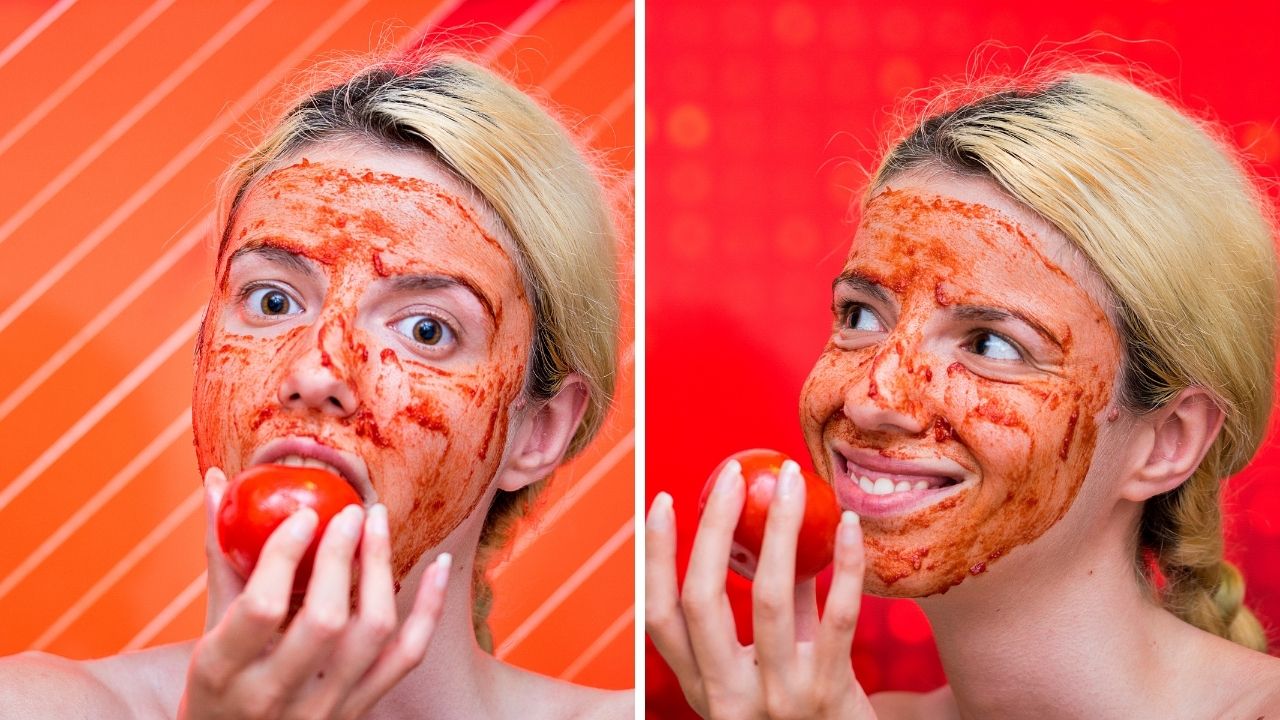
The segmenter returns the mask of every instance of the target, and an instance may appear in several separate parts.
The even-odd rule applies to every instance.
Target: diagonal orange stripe
[[[482,60],[493,60],[505,52],[540,20],[544,17],[558,4],[559,0],[540,0],[514,21],[497,36],[481,55]]]
[[[571,56],[565,60],[558,69],[540,83],[541,89],[550,94],[584,65],[586,61],[598,52],[602,46],[629,22],[634,17],[634,4],[629,2],[616,13],[595,33],[577,48]]]
[[[4,153],[87,79],[146,28],[158,16],[170,7],[177,0],[157,0],[145,11],[139,15],[123,30],[55,90],[47,95],[38,106],[31,111],[0,139],[0,156]]]
[[[599,655],[621,632],[634,622],[635,607],[633,603],[622,613],[561,673],[560,678],[567,681],[571,681]]]
[[[143,648],[147,643],[181,612],[194,601],[201,596],[207,586],[207,571],[204,571],[190,584],[183,591],[150,622],[131,639],[117,654],[122,654]]]
[[[42,650],[55,640],[123,577],[157,546],[168,538],[172,531],[203,505],[204,492],[202,488],[194,491],[127,553],[122,557],[90,588],[53,622],[29,647],[33,650]]]
[[[629,519],[595,552],[549,597],[523,622],[512,631],[495,651],[495,656],[502,659],[529,636],[546,617],[603,564],[606,559],[624,543],[634,535],[634,519]]]
[[[139,120],[264,9],[273,0],[254,0],[227,23],[121,118],[46,185],[0,227],[0,245],[18,228],[24,223]]]
[[[6,64],[22,51],[25,47],[72,6],[75,4],[76,0],[59,0],[44,13],[37,20],[0,52],[0,68]]]

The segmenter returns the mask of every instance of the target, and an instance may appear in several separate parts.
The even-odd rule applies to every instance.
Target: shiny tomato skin
[[[315,553],[325,528],[331,519],[347,505],[360,505],[362,500],[342,476],[319,468],[277,465],[258,465],[241,472],[227,486],[217,514],[217,528],[220,547],[232,566],[241,577],[247,579],[255,566],[262,549],[271,533],[292,514],[303,507],[311,507],[316,511],[319,521],[310,546],[301,561],[295,574],[294,593],[304,592],[311,573]]]
[[[741,465],[746,487],[746,498],[734,533],[729,568],[749,581],[753,579],[763,543],[768,509],[773,497],[778,475],[787,456],[777,451],[765,449],[752,449],[739,452],[725,459],[712,474],[704,488],[700,507],[704,507],[717,477],[728,462],[737,459]],[[841,511],[831,487],[819,476],[802,468],[801,473],[805,483],[805,512],[797,543],[796,582],[811,579],[833,561],[836,531],[841,517]]]

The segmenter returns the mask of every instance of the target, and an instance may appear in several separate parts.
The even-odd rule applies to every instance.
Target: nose
[[[851,384],[845,392],[843,412],[859,428],[869,431],[915,435],[923,433],[927,427],[924,403],[926,376],[933,373],[919,373],[906,355],[902,342],[889,342],[872,358],[865,378]]]
[[[353,414],[359,409],[359,399],[343,367],[336,362],[342,357],[339,352],[342,341],[340,331],[332,332],[327,324],[321,326],[317,334],[315,346],[302,350],[292,362],[281,382],[278,392],[278,399],[282,407],[289,410],[319,412],[329,416],[343,418]]]

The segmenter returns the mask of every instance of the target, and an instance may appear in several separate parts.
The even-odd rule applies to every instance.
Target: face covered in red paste
[[[1048,531],[1070,508],[1091,465],[1100,419],[1106,416],[1121,359],[1119,337],[1100,300],[1107,296],[1095,273],[1058,231],[984,179],[909,175],[881,190],[868,204],[844,269],[833,286],[834,333],[802,390],[801,415],[809,451],[835,488],[842,505],[861,514],[868,562],[866,588],[879,595],[918,597],[943,592]]]
[[[463,184],[425,158],[367,147],[319,146],[306,152],[308,158],[271,172],[253,186],[237,212],[220,257],[216,286],[201,334],[193,412],[200,471],[216,465],[232,477],[242,469],[287,454],[322,457],[342,469],[370,505],[377,499],[388,507],[396,580],[401,580],[425,550],[439,544],[476,508],[502,462],[510,413],[520,401],[531,340],[532,315],[522,280],[510,253],[512,241]]]

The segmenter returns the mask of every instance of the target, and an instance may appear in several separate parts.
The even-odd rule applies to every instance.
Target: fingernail
[[[780,499],[789,499],[796,495],[799,489],[800,477],[800,470],[798,464],[791,460],[785,460],[779,473],[777,492]]]
[[[335,523],[337,523],[339,531],[350,537],[355,537],[359,535],[361,522],[361,510],[360,506],[354,505],[347,505],[339,514],[335,519]]]
[[[318,521],[318,517],[315,511],[309,508],[303,508],[294,513],[290,518],[291,525],[290,531],[297,539],[308,539],[313,533]]]
[[[839,540],[842,545],[851,546],[855,544],[857,539],[857,529],[860,522],[859,516],[853,511],[847,510],[842,513],[841,521],[839,527]]]
[[[647,520],[648,528],[655,530],[667,530],[670,526],[670,522],[672,502],[671,496],[665,492],[660,492],[655,498],[651,506]]]
[[[436,587],[443,589],[448,583],[452,561],[451,553],[442,553],[437,558],[435,563],[437,567],[436,573],[434,580]]]
[[[741,465],[739,461],[735,459],[728,462],[719,475],[714,491],[715,494],[724,494],[729,492],[735,488],[740,482],[741,472]]]
[[[383,536],[389,536],[389,531],[386,506],[381,503],[377,503],[370,508],[368,513],[369,523],[369,528],[371,533]]]

